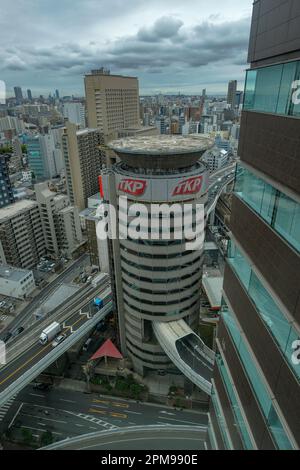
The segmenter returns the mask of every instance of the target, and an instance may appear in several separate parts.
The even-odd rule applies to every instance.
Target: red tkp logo
[[[145,191],[147,184],[148,183],[144,180],[128,179],[123,179],[119,184],[118,189],[121,191],[132,195],[139,196],[143,195]]]
[[[203,179],[202,175],[197,177],[194,177],[186,179],[177,184],[177,185],[174,190],[172,196],[178,196],[183,195],[194,194],[198,193],[201,190]]]

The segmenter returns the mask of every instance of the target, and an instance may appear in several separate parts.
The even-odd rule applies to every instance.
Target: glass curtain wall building
[[[297,33],[300,29],[300,2],[259,0],[254,3],[249,49],[250,68],[247,72],[239,149],[240,163],[237,167],[230,226],[231,236],[225,268],[222,313],[217,335],[216,367],[214,373],[212,398],[210,406],[209,434],[212,447],[222,449],[299,449],[300,445],[300,37]]]

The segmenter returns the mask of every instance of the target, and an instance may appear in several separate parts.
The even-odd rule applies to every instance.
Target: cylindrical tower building
[[[157,342],[152,329],[152,322],[156,320],[168,322],[183,318],[193,328],[198,322],[202,257],[202,249],[187,249],[185,235],[179,239],[175,234],[180,210],[194,215],[192,229],[196,230],[196,204],[205,204],[207,200],[208,182],[208,171],[200,160],[203,153],[213,145],[208,138],[173,136],[150,136],[127,138],[112,142],[110,146],[116,153],[120,160],[103,178],[104,196],[107,201],[114,205],[119,219],[119,230],[117,238],[111,242],[111,271],[113,288],[118,312],[121,346],[124,353],[131,358],[135,370],[143,375],[149,370],[164,370],[170,366],[170,361]],[[142,229],[148,231],[149,238],[137,239],[125,233],[132,221],[138,215]],[[170,235],[164,234],[163,216],[160,210],[162,204],[170,210]],[[158,217],[158,232],[154,237],[149,220]],[[127,216],[119,199],[120,196],[127,196]],[[197,225],[203,232],[204,211]],[[146,214],[141,210],[135,211],[137,203],[148,209]],[[172,212],[175,203],[177,208]]]

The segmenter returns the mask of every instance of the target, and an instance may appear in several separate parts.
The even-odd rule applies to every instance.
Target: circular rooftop
[[[213,146],[213,141],[206,137],[199,134],[195,135],[184,136],[170,135],[148,136],[129,137],[113,141],[109,143],[109,147],[129,166],[133,167],[154,168],[168,169],[169,168],[184,168],[192,165],[201,157],[204,152]]]

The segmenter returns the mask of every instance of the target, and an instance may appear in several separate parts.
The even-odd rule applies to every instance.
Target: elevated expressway
[[[108,275],[101,287],[92,288],[82,296],[82,292],[77,293],[61,307],[52,313],[50,317],[38,323],[30,331],[26,331],[9,344],[7,352],[7,364],[0,369],[0,407],[29,383],[92,329],[103,318],[111,312],[113,307]],[[153,327],[157,340],[169,358],[187,378],[207,394],[211,394],[211,380],[214,361],[214,352],[207,347],[200,338],[183,320],[171,322],[153,322]],[[212,174],[210,178],[209,195],[207,210],[208,216],[214,209],[217,201],[225,187],[234,179],[235,162]],[[50,343],[42,347],[38,341],[41,332],[45,326],[49,325],[53,321],[58,321],[63,324],[63,331],[68,337],[54,349]],[[90,313],[90,303],[96,295],[100,295],[104,301],[103,309]]]
[[[213,212],[217,204],[219,198],[224,190],[229,184],[233,182],[235,178],[235,174],[236,162],[230,164],[223,167],[210,175],[209,186],[209,193],[207,207],[207,212],[206,210],[207,218]]]
[[[206,436],[206,426],[170,425],[149,425],[145,426],[138,426],[124,427],[120,429],[105,431],[100,431],[71,438],[55,443],[39,450],[136,450],[176,450],[180,449],[185,450],[205,450],[206,446],[205,442]]]
[[[160,345],[170,359],[185,376],[202,390],[209,395],[211,394],[211,380],[213,371],[214,359],[215,353],[204,344],[200,337],[190,328],[184,320],[169,322],[161,322],[157,321],[152,323],[154,332]]]
[[[82,298],[77,295],[61,309],[57,309],[49,318],[40,322],[29,331],[17,338],[15,342],[8,346],[7,357],[7,364],[0,369],[0,407],[17,393],[25,386],[33,380],[72,346],[88,333],[100,321],[112,311],[111,291],[108,276],[102,285],[92,289]],[[39,342],[39,338],[41,331],[53,321],[59,321],[62,325],[62,332],[67,335],[66,339],[60,344],[53,349],[52,341],[46,345],[42,346]],[[104,306],[99,311],[95,308],[91,309],[91,302],[96,295],[101,296],[104,302]]]

